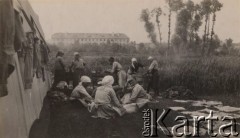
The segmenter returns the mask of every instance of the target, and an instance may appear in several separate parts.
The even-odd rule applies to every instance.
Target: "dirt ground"
[[[69,101],[60,103],[56,105],[51,103],[53,102],[46,96],[44,100],[42,109],[40,115],[39,119],[35,120],[34,124],[32,126],[29,136],[31,138],[102,138],[108,138],[106,137],[115,138],[138,138],[142,137],[143,119],[142,120],[143,113],[140,111],[137,113],[120,117],[111,120],[99,119],[93,119],[86,109],[77,101]],[[207,110],[214,110],[216,113],[216,115],[236,115],[237,121],[237,131],[240,132],[240,128],[239,124],[240,120],[240,105],[235,102],[227,102],[221,98],[214,97],[208,96],[204,96],[194,101],[190,100],[158,99],[157,98],[158,102],[152,102],[148,104],[145,108],[159,109],[160,110],[169,108],[173,110],[170,113],[166,118],[164,122],[169,128],[172,126],[177,124],[174,120],[176,116],[183,115],[189,117],[189,118],[195,114],[198,115],[202,114],[207,116],[209,111]],[[158,131],[158,137],[162,138],[167,137],[160,131]],[[226,106],[228,110],[230,106],[235,106],[232,111],[224,111]],[[201,130],[204,136],[201,137],[206,137],[206,129]],[[216,99],[218,101],[209,101],[212,99]]]

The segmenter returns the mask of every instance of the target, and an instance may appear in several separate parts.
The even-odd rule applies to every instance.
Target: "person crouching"
[[[91,79],[87,76],[82,76],[80,80],[80,83],[76,86],[71,94],[70,99],[71,100],[77,100],[81,102],[86,108],[88,108],[88,104],[92,102],[93,100],[93,99],[87,91],[86,89],[91,85]]]

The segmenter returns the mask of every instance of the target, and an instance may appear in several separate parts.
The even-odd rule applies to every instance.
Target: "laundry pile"
[[[196,98],[191,90],[190,90],[183,86],[174,86],[170,88],[159,94],[164,98],[175,99],[196,99]]]

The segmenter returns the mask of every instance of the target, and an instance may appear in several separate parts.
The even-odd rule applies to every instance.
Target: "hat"
[[[74,52],[74,56],[79,55],[79,52]]]
[[[82,76],[80,80],[81,80],[81,82],[91,83],[91,79],[87,76]]]
[[[134,62],[134,61],[137,62],[137,59],[136,58],[132,58],[131,61]]]
[[[150,56],[149,55],[148,60],[152,60],[153,58],[154,57]]]

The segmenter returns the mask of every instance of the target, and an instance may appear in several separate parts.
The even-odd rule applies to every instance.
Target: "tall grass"
[[[172,86],[179,85],[184,86],[190,89],[197,94],[218,94],[222,93],[227,94],[240,93],[240,57],[204,57],[206,58],[198,57],[173,57],[169,58],[159,56],[157,59],[159,63],[160,85],[160,90],[163,91]],[[87,55],[83,56],[83,57],[87,64],[88,71],[94,70],[100,73],[107,69],[110,69],[111,67],[108,62],[108,58],[111,56],[115,56],[118,61],[122,64],[124,69],[127,70],[129,65],[131,64],[131,59],[133,56],[137,58],[141,63],[145,65],[145,69],[140,71],[142,74],[145,73],[149,64],[147,61],[147,56],[138,55],[117,55],[111,54],[109,55],[93,55],[89,56]],[[70,63],[73,58],[72,52],[65,55],[65,60],[68,66]],[[50,67],[52,68],[53,62],[54,58],[53,57],[50,63]]]

